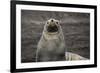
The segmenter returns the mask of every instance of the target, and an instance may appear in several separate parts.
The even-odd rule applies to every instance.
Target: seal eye
[[[58,24],[58,22],[55,23]]]

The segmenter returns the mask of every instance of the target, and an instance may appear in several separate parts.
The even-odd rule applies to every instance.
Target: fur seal
[[[36,55],[36,61],[39,62],[44,62],[47,61],[45,62],[50,61],[62,61],[66,59],[65,56],[65,42],[63,33],[61,28],[60,23],[58,20],[53,19],[49,19],[44,26],[44,29],[41,37],[39,42],[38,43]]]

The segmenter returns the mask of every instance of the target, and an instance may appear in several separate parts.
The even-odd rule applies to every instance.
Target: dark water
[[[21,62],[34,62],[35,60],[36,48],[37,50],[37,44],[41,36],[42,35],[43,27],[45,23],[48,19],[53,18],[59,20],[60,20],[62,29],[63,31],[66,43],[66,49],[67,51],[75,53],[87,58],[90,58],[90,14],[88,13],[82,13],[66,12],[56,12],[42,11],[26,10],[21,10]]]

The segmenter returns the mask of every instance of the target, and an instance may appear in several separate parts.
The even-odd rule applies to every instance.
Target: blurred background
[[[31,62],[35,62],[36,51],[37,49],[37,45],[39,41],[42,34],[43,28],[45,24],[45,23],[48,19],[53,18],[59,20],[64,34],[66,45],[66,50],[69,52],[75,53],[80,55],[84,57],[89,59],[90,57],[90,14],[88,13],[83,13],[67,12],[63,12],[47,11],[43,11],[27,10],[21,10],[21,62],[24,63]]]

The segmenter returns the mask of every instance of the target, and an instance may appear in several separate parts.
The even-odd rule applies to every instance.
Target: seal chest
[[[48,61],[61,61],[65,60],[65,42],[64,37],[60,24],[58,20],[53,19],[49,19],[44,26],[44,29],[41,37],[38,43],[36,55],[36,61],[38,62],[42,62],[45,61],[43,62]]]

